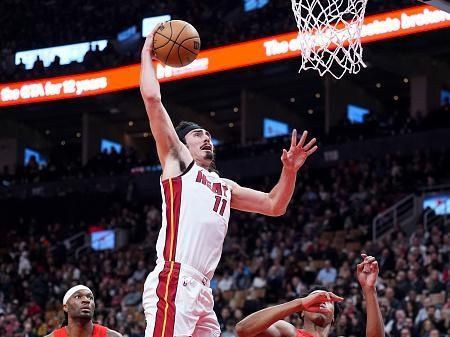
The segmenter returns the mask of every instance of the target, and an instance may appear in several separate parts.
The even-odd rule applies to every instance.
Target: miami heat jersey
[[[191,266],[207,277],[211,279],[218,264],[221,256],[223,243],[228,227],[230,213],[231,189],[217,174],[204,169],[193,162],[188,168],[185,173],[177,177],[161,181],[162,205],[162,225],[158,238],[156,247],[157,251],[157,263],[164,263],[164,261],[173,261]]]

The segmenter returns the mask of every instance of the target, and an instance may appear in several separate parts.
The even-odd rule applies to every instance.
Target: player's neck
[[[304,324],[303,329],[312,335],[316,337],[328,337],[329,333],[331,329],[331,325],[326,325],[325,327],[321,327],[317,325],[310,321],[305,321]]]
[[[92,336],[93,328],[93,324],[92,320],[80,319],[69,319],[69,323],[66,327],[66,332],[67,330],[68,337],[88,337]]]
[[[210,165],[210,163],[209,162],[199,161],[195,161],[196,165],[201,167],[204,168],[204,169],[209,171]]]

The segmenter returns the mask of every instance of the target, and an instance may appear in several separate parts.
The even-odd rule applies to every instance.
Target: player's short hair
[[[343,309],[342,304],[338,302],[334,302],[334,314],[333,321],[332,325],[334,326],[337,322],[340,316]],[[320,290],[329,292],[332,291],[328,288],[324,286],[320,285],[312,285],[309,290],[310,291],[305,291],[301,296],[301,297],[305,297],[311,293]]]
[[[186,144],[185,136],[191,131],[197,129],[204,129],[204,128],[196,123],[188,121],[182,121],[176,126],[175,130],[177,134],[180,141]]]

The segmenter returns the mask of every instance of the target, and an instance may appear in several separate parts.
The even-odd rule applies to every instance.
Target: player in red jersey
[[[237,324],[236,329],[238,337],[327,337],[336,319],[336,303],[344,299],[330,292],[320,290],[311,292],[308,296],[296,299],[286,303],[261,310],[248,316]],[[361,254],[363,261],[357,265],[357,277],[362,289],[366,304],[367,317],[366,328],[366,337],[384,337],[384,326],[378,302],[375,286],[379,270],[377,262],[374,257]],[[303,329],[297,329],[291,324],[282,319],[294,313],[300,313],[304,321]]]
[[[120,333],[98,324],[93,324],[93,318],[95,307],[93,292],[87,287],[80,284],[69,289],[66,293],[63,300],[63,309],[65,313],[66,319],[62,327],[54,331],[45,337],[123,337]]]

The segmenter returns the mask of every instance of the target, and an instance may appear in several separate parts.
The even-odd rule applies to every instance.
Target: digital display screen
[[[425,197],[423,201],[423,209],[429,208],[433,209],[436,214],[439,215],[443,215],[450,214],[450,195],[439,195],[435,196]]]
[[[46,166],[48,162],[47,163],[47,159],[43,157],[43,155],[39,152],[30,148],[25,148],[24,153],[24,165],[27,166],[31,158],[34,156],[36,161],[39,166]]]
[[[441,94],[440,101],[441,106],[444,106],[445,104],[450,102],[450,91],[446,90],[441,90]]]
[[[120,153],[122,148],[122,146],[121,144],[110,140],[104,139],[102,139],[101,142],[101,149],[100,147],[101,152],[107,152],[108,154],[112,152],[113,148],[115,151],[115,152]]]
[[[92,46],[92,50],[95,50],[97,46],[100,51],[104,50],[108,44],[108,40],[97,40],[99,41],[94,41],[46,48],[17,52],[15,55],[15,64],[19,66],[21,59],[26,69],[32,69],[38,56],[43,62],[44,67],[49,67],[54,60],[56,56],[60,56],[60,65],[65,65],[75,61],[80,63],[83,62],[86,53]]]
[[[244,0],[244,9],[246,12],[258,9],[263,7],[267,5],[269,1],[270,0]]]
[[[114,249],[115,247],[115,234],[114,230],[102,230],[104,231],[99,231],[91,233],[91,248],[94,250],[101,250]]]
[[[359,124],[364,122],[364,116],[368,114],[369,110],[362,107],[357,106],[349,104],[347,107],[347,116],[348,120],[352,123]]]
[[[121,42],[126,40],[135,35],[137,31],[137,29],[136,25],[134,25],[118,33],[117,38],[118,41]]]
[[[163,15],[159,16],[151,17],[143,19],[142,24],[142,36],[145,37],[154,29],[157,24],[167,21],[171,20],[171,15]]]
[[[289,134],[289,128],[288,124],[277,120],[266,118],[264,118],[263,123],[263,138],[267,138],[285,135]]]

